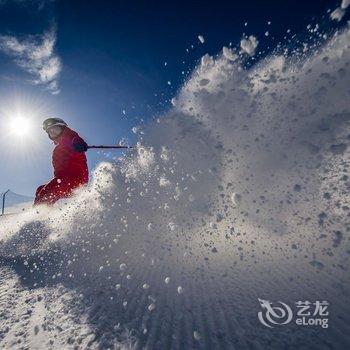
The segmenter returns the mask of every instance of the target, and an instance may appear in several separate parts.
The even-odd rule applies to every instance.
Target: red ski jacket
[[[74,131],[67,127],[65,127],[62,133],[54,142],[56,146],[53,151],[52,162],[54,170],[54,177],[60,179],[68,178],[70,179],[79,180],[83,183],[88,183],[88,169],[86,156],[84,152],[87,150],[87,145],[83,139]]]

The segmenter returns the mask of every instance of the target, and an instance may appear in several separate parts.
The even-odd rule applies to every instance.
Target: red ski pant
[[[73,190],[87,183],[87,181],[83,179],[73,179],[65,178],[61,179],[55,178],[48,183],[44,185],[39,186],[36,192],[34,203],[34,205],[44,204],[48,204],[52,205],[59,199],[68,197],[72,194]]]

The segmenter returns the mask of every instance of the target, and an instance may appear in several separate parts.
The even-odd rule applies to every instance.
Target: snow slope
[[[31,202],[31,205],[33,201],[33,197],[27,196],[21,195],[11,191],[10,191],[6,194],[5,201],[5,213],[20,212],[23,208],[27,208]],[[5,193],[0,193],[0,206],[2,209],[2,204],[3,194]]]
[[[141,131],[139,146],[119,164],[103,163],[96,169],[90,187],[52,209],[42,208],[28,210],[19,217],[2,219],[0,230],[1,279],[0,294],[0,344],[2,348],[78,349],[135,348],[160,349],[344,349],[350,346],[349,267],[349,202],[350,40],[350,30],[346,29],[332,37],[324,44],[301,55],[270,56],[251,68],[244,68],[245,53],[235,62],[222,55],[216,58],[206,56],[174,100],[174,109]],[[256,314],[261,310],[258,298],[292,305],[299,300],[329,301],[330,320],[328,329],[313,326],[281,325],[271,329],[261,325]]]

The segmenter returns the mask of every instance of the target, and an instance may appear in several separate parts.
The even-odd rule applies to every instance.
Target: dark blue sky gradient
[[[285,42],[284,37],[288,28],[293,33],[302,33],[308,24],[326,21],[332,27],[327,10],[336,8],[341,1],[318,0],[298,1],[136,1],[49,1],[41,10],[36,0],[26,2],[8,1],[0,6],[0,34],[14,35],[19,37],[30,34],[41,34],[53,25],[57,27],[57,39],[56,52],[64,64],[59,82],[61,93],[54,97],[41,86],[34,86],[28,83],[28,75],[19,68],[4,54],[0,52],[0,103],[11,104],[11,99],[23,99],[47,106],[45,112],[37,116],[35,128],[40,129],[40,123],[48,114],[55,115],[67,120],[90,144],[115,143],[124,136],[133,142],[131,127],[141,123],[141,117],[147,122],[170,107],[170,101],[204,53],[216,54],[231,42],[236,47],[243,33],[255,35],[259,41],[258,49],[267,52],[276,47],[278,42]],[[44,133],[40,132],[44,148],[30,158],[24,157],[20,147],[11,151],[11,157],[20,161],[15,165],[0,156],[0,192],[8,188],[19,193],[32,195],[38,185],[50,179],[52,171],[50,161],[52,146]],[[102,160],[109,160],[118,153],[88,151],[90,169]],[[196,37],[200,34],[205,37],[205,45],[201,44]],[[266,38],[264,34],[268,29],[270,36]]]

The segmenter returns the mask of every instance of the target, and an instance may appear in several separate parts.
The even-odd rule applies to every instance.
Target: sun
[[[28,119],[21,117],[16,117],[11,120],[11,129],[13,133],[19,136],[24,136],[29,134],[30,128],[30,124]]]

